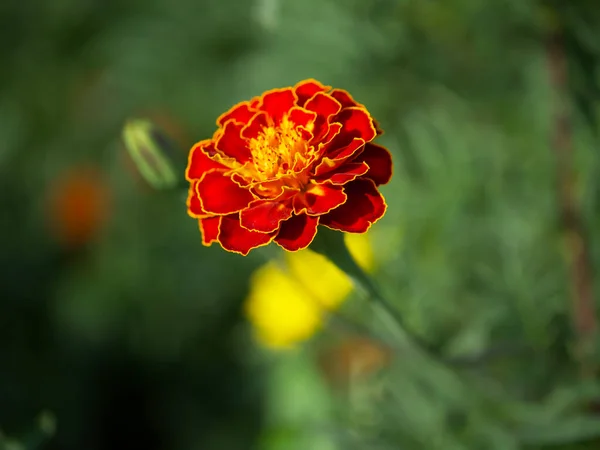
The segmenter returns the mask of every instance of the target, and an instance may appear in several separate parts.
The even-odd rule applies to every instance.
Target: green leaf
[[[580,417],[566,418],[548,425],[526,428],[517,433],[521,442],[528,445],[548,445],[550,444],[555,445],[577,443],[586,440],[600,438],[600,418],[584,416]]]

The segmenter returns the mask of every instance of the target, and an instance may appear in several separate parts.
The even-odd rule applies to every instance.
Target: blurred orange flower
[[[217,119],[218,129],[212,138],[197,143],[190,151],[186,177],[190,184],[187,206],[189,215],[198,219],[204,245],[217,242],[226,250],[246,255],[251,250],[274,241],[286,250],[294,251],[306,248],[314,238],[319,224],[344,232],[363,233],[385,214],[386,204],[377,187],[388,182],[392,174],[392,160],[388,150],[371,142],[382,132],[365,107],[355,101],[346,91],[329,87],[311,79],[300,82],[296,86],[272,90],[250,100],[238,104]]]
[[[98,170],[88,167],[75,167],[60,176],[50,188],[49,203],[49,211],[52,230],[56,238],[63,244],[70,247],[82,246],[93,237],[104,223],[109,211],[109,188]]]
[[[354,380],[361,380],[377,372],[391,361],[392,355],[391,350],[383,345],[369,338],[361,336],[350,336],[335,345],[326,348],[321,351],[318,358],[318,363],[321,370],[326,379],[334,386],[339,387],[347,387]]]

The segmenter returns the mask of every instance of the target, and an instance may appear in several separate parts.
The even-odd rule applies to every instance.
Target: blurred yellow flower
[[[308,249],[295,252],[285,252],[284,264],[270,262],[257,269],[251,279],[250,293],[246,300],[246,313],[255,330],[256,336],[261,343],[271,348],[288,348],[309,338],[321,327],[326,310],[336,309],[353,290],[353,285],[348,276],[323,256]],[[345,234],[345,240],[350,252],[360,266],[367,271],[373,271],[375,264],[370,238],[365,234]]]

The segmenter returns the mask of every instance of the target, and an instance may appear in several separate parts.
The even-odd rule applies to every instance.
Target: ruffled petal
[[[333,89],[329,94],[334,98],[341,104],[343,108],[354,107],[363,107],[363,105],[355,101],[353,97],[345,90],[341,89]]]
[[[292,122],[298,127],[302,127],[306,130],[309,130],[313,128],[313,124],[317,116],[314,112],[305,109],[300,107],[294,107],[289,111],[288,119]],[[306,136],[307,138],[310,136]]]
[[[232,214],[222,217],[218,237],[218,241],[225,250],[241,254],[245,256],[253,249],[259,247],[269,244],[273,239],[276,233],[264,233],[248,230],[242,227],[240,223],[240,218],[239,214]]]
[[[206,246],[210,246],[213,242],[217,241],[221,219],[221,216],[213,216],[207,218],[199,219],[199,226],[202,236],[202,243]]]
[[[367,111],[363,108],[357,107],[344,108],[337,115],[333,116],[332,121],[342,123],[342,128],[340,135],[349,140],[353,138],[360,138],[367,142],[373,140],[377,134],[371,117]]]
[[[268,180],[265,181],[254,183],[251,187],[252,192],[258,197],[268,199],[274,199],[280,196],[284,192],[284,187],[280,180]]]
[[[255,198],[250,191],[241,187],[229,177],[220,172],[207,172],[197,185],[197,192],[200,199],[203,210],[207,211],[208,213],[222,215],[234,213],[246,208]]]
[[[353,162],[363,162],[368,165],[369,169],[366,173],[366,177],[372,179],[377,186],[387,184],[391,179],[393,167],[392,157],[389,151],[385,148],[379,145],[371,143],[367,143],[364,150]]]
[[[233,121],[229,121],[225,125],[222,133],[216,141],[216,148],[222,152],[225,155],[241,163],[245,163],[251,159],[251,153],[248,147],[247,142],[241,135],[241,132],[245,125],[241,123]]]
[[[373,125],[376,131],[377,136],[381,136],[384,132],[379,123],[376,119],[373,118],[372,121],[373,121]]]
[[[256,139],[259,135],[263,133],[264,128],[269,127],[269,120],[266,112],[261,111],[253,116],[253,118],[245,125],[241,131],[241,137],[248,139]]]
[[[294,88],[296,95],[298,99],[297,104],[300,106],[304,106],[308,100],[318,92],[322,92],[329,91],[332,87],[322,85],[321,83],[313,79],[308,79],[298,83]]]
[[[195,218],[200,218],[205,217],[209,215],[202,207],[199,197],[197,193],[197,189],[198,181],[193,181],[190,185],[188,192],[187,203],[186,201],[187,207],[188,215]]]
[[[241,226],[249,230],[257,231],[265,233],[276,231],[280,226],[281,222],[290,218],[293,212],[291,201],[285,201],[261,200],[254,203],[249,207],[241,211],[240,215],[240,219]]]
[[[321,141],[327,133],[329,129],[330,118],[335,115],[338,114],[342,107],[340,103],[330,96],[322,92],[316,94],[307,102],[306,107],[307,110],[314,111],[317,115],[314,125],[313,136],[316,141]]]
[[[261,104],[260,104],[259,109],[266,112],[273,121],[275,126],[279,125],[283,117],[289,112],[292,107],[296,105],[297,97],[293,88],[284,88],[282,89],[277,89],[270,91],[263,95]]]
[[[326,178],[322,176],[322,181],[330,183],[336,185],[343,185],[355,179],[368,173],[369,167],[365,162],[352,162],[350,163],[346,163],[342,165],[333,173],[326,174]]]
[[[323,92],[319,92],[309,99],[305,106],[305,109],[315,112],[318,115],[327,118],[334,115],[339,113],[343,106],[335,99],[329,95]]]
[[[294,197],[293,203],[295,214],[305,213],[309,215],[320,215],[325,214],[346,202],[347,198],[342,187],[329,184],[319,184],[311,183],[305,190]]]
[[[327,156],[323,156],[320,162],[316,167],[314,172],[315,176],[319,177],[332,171],[335,170],[347,161],[358,156],[364,149],[365,142],[359,138],[354,138],[350,143],[343,147],[338,149]]]
[[[323,136],[319,139],[316,135],[313,140],[313,144],[316,144],[318,140],[318,145],[320,153],[323,154],[326,150],[328,146],[340,133],[342,129],[342,124],[335,122],[337,123],[332,123],[326,124],[325,129]]]
[[[321,223],[330,228],[346,232],[357,233],[363,233],[367,231],[371,225],[381,218],[385,213],[387,206],[383,197],[377,189],[374,182],[369,179],[357,179],[344,186],[344,191],[348,197],[345,203],[328,214],[321,217]]]
[[[248,121],[252,118],[256,111],[255,106],[253,107],[250,102],[241,102],[234,106],[228,111],[221,115],[217,120],[217,126],[223,126],[227,122],[231,120],[242,123],[246,123]]]
[[[191,150],[188,157],[188,163],[185,176],[188,181],[200,179],[204,173],[211,170],[226,169],[226,166],[212,159],[208,156],[212,150],[214,155],[214,146],[212,140],[205,140],[196,144]]]
[[[316,235],[319,222],[319,217],[315,217],[304,214],[295,215],[281,224],[279,232],[275,238],[276,243],[288,251],[296,251],[308,247]]]
[[[330,94],[330,95],[341,103],[343,108],[354,107],[359,107],[364,108],[364,106],[355,100],[347,91],[340,89],[333,89]],[[373,119],[373,124],[375,128],[376,132],[378,136],[383,134],[383,131],[377,121]]]

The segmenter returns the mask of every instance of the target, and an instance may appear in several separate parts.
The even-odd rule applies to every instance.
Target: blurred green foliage
[[[580,203],[593,267],[600,263],[597,113],[600,11],[594,1],[456,0],[251,0],[29,0],[0,2],[0,431],[0,448],[99,449],[139,448],[152,449],[442,449],[599,448],[600,418],[587,408],[600,394],[596,378],[581,381],[570,320],[572,289],[556,197],[556,157],[552,147],[556,93],[550,83],[546,38],[560,25],[569,67],[568,93],[575,153],[575,192]],[[185,197],[150,190],[131,167],[120,140],[123,124],[133,116],[157,121],[182,147],[182,157],[192,143],[212,135],[216,117],[237,101],[310,77],[347,90],[368,107],[387,133],[379,141],[395,154],[394,180],[383,188],[390,208],[377,228],[376,252],[388,261],[376,279],[412,328],[449,358],[459,358],[502,346],[509,351],[451,369],[408,349],[376,376],[353,384],[343,396],[327,388],[316,360],[325,342],[339,337],[334,327],[303,350],[279,357],[266,356],[255,349],[241,312],[249,274],[262,261],[259,253],[245,258],[201,246],[197,225],[185,214]],[[83,213],[99,202],[68,183],[69,177],[92,167],[100,174],[92,190],[108,200],[106,211]],[[347,305],[345,314],[370,321],[359,298]],[[46,410],[52,419],[51,433],[35,421]],[[74,225],[86,239],[69,240]]]

